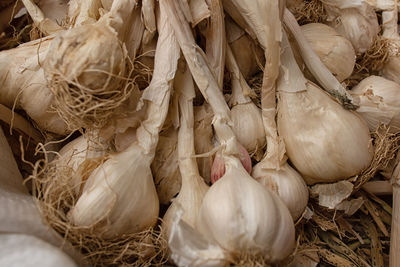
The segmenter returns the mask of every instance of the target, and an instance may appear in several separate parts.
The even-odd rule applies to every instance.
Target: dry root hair
[[[109,239],[100,238],[96,230],[96,225],[88,227],[79,227],[72,224],[68,218],[68,213],[77,201],[81,192],[83,183],[93,170],[103,162],[107,158],[95,159],[87,159],[75,172],[70,166],[60,166],[58,159],[48,162],[47,156],[50,152],[46,151],[42,144],[39,150],[46,155],[44,159],[36,162],[34,172],[30,178],[34,185],[33,192],[38,206],[44,220],[63,237],[66,241],[70,243],[79,251],[83,254],[84,258],[90,265],[97,266],[119,266],[123,265],[138,266],[161,266],[166,262],[168,257],[167,250],[167,241],[162,237],[160,228],[150,228],[138,233],[127,234]],[[82,181],[77,183],[72,180],[76,175],[80,175]]]

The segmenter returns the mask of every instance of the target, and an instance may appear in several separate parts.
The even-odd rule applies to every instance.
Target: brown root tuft
[[[378,36],[373,43],[369,49],[365,52],[357,56],[355,67],[353,72],[351,76],[344,81],[350,87],[357,85],[360,81],[372,75],[378,75],[388,61],[390,57],[398,53],[396,53],[391,41],[381,36]]]
[[[290,11],[295,15],[297,21],[298,21],[299,25],[302,25],[310,23],[321,23],[325,21],[326,21],[327,17],[326,11],[321,0],[305,0],[299,4],[294,6],[289,7]]]
[[[372,178],[373,178],[378,171],[387,169],[391,161],[395,158],[400,146],[400,132],[398,131],[395,133],[390,133],[390,128],[381,124],[377,129],[372,135],[374,139],[375,152],[371,163],[369,167],[363,171],[358,175],[349,180],[355,180],[354,185],[354,192],[358,191],[362,186]]]

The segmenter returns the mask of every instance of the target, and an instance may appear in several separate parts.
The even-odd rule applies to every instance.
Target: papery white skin
[[[354,86],[350,92],[360,107],[356,110],[366,121],[371,132],[374,132],[381,123],[390,126],[395,126],[390,128],[390,133],[398,132],[400,128],[400,86],[398,83],[391,81],[379,76],[369,76],[361,81],[358,85]]]
[[[208,239],[216,242],[229,253],[240,253],[257,254],[262,256],[269,262],[275,262],[283,259],[291,253],[294,245],[294,226],[293,221],[288,209],[279,197],[268,189],[263,187],[252,178],[243,167],[238,159],[231,157],[224,157],[226,164],[226,171],[224,176],[213,185],[205,195],[196,226],[199,231]]]
[[[171,233],[168,241],[168,245],[171,251],[171,258],[177,266],[182,267],[224,267],[227,263],[225,252],[218,244],[207,239],[182,219],[183,210],[176,206],[176,211],[172,222]]]
[[[286,162],[286,163],[281,166],[279,170],[269,169],[263,169],[262,164],[258,164],[254,166],[253,170],[252,175],[258,182],[264,186],[269,188],[273,191],[278,194],[285,204],[289,210],[291,214],[294,221],[296,221],[303,213],[308,203],[309,194],[308,189],[303,179],[300,174],[296,171]]]
[[[355,51],[350,41],[340,35],[330,26],[320,23],[311,23],[300,26],[306,39],[325,65],[340,82],[341,82],[347,78],[352,74],[356,59]]]
[[[66,124],[52,108],[54,101],[54,97],[50,90],[47,86],[43,69],[41,67],[48,51],[51,40],[40,40],[40,47],[38,41],[32,41],[21,45],[13,49],[5,50],[0,52],[0,83],[1,87],[0,94],[0,103],[12,108],[15,100],[16,108],[22,108],[37,124],[41,129],[62,135],[68,132]]]
[[[263,125],[263,120],[261,110],[252,101],[249,96],[252,91],[241,73],[235,58],[229,45],[228,44],[226,54],[226,65],[231,74],[231,78],[232,96],[229,103],[233,106],[231,110],[231,116],[233,123],[232,129],[234,132],[239,142],[251,153],[256,152],[266,145],[266,137]]]
[[[90,227],[97,223],[102,222],[97,230],[103,237],[108,238],[125,233],[133,233],[138,232],[154,225],[157,220],[159,209],[158,197],[155,189],[149,164],[151,157],[145,153],[138,143],[133,143],[126,151],[111,155],[108,160],[93,171],[83,189],[83,193],[69,215],[72,222],[77,225]]]
[[[265,134],[260,109],[252,102],[247,102],[249,103],[235,105],[231,110],[231,115],[233,123],[233,127],[232,128],[239,142],[250,152],[254,152],[260,149],[265,146]]]
[[[346,110],[326,93],[311,82],[307,82],[307,87],[306,91],[295,93],[280,91],[278,105],[278,130],[285,143],[288,157],[296,168],[303,176],[307,183],[326,182],[331,182],[345,179],[357,174],[369,165],[373,155],[373,147],[366,123],[360,116],[353,112]]]
[[[319,182],[332,182],[348,178],[359,173],[370,164],[374,151],[366,122],[360,116],[354,112],[346,110],[319,87],[305,79],[295,60],[286,36],[282,45],[283,49],[280,75],[278,81],[278,114],[277,118],[278,130],[285,143],[287,154],[291,162],[302,175],[308,184]]]
[[[373,43],[378,34],[380,29],[377,17],[375,11],[368,5],[366,3],[364,9],[363,7],[363,12],[355,8],[351,8],[341,9],[338,15],[338,19],[334,20],[329,24],[336,29],[338,33],[342,35],[351,42],[357,54],[365,52]]]

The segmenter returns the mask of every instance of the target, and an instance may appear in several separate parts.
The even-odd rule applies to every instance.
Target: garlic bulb
[[[199,174],[196,159],[192,157],[195,153],[194,146],[194,136],[193,127],[194,123],[193,106],[193,99],[195,95],[194,86],[190,72],[187,68],[184,72],[177,71],[175,79],[175,90],[180,94],[179,103],[181,114],[178,142],[179,169],[182,179],[182,186],[178,195],[173,201],[163,218],[163,229],[168,237],[169,236],[173,218],[179,209],[183,209],[182,220],[194,228],[204,196],[208,189],[208,187]]]
[[[262,149],[265,145],[266,141],[261,111],[251,100],[249,95],[252,91],[248,85],[240,71],[239,67],[228,44],[226,52],[226,65],[231,74],[232,97],[229,103],[233,106],[231,109],[231,116],[233,123],[232,129],[234,132],[238,140],[250,153],[254,153]]]
[[[305,37],[321,60],[337,79],[341,82],[347,78],[352,74],[356,59],[355,51],[350,41],[340,35],[331,27],[327,25],[319,23],[312,23],[301,26],[302,31]]]
[[[67,126],[59,115],[53,111],[52,106],[54,102],[54,97],[49,88],[47,87],[43,70],[41,66],[48,50],[51,40],[40,40],[40,47],[38,41],[32,41],[21,45],[16,48],[0,51],[0,83],[1,87],[0,94],[0,103],[12,108],[15,101],[17,109],[22,108],[36,123],[40,129],[63,135],[68,133]]]
[[[219,245],[233,255],[243,253],[259,255],[263,256],[268,262],[275,262],[283,259],[290,254],[294,246],[294,226],[292,218],[287,208],[277,195],[269,190],[264,188],[251,177],[242,166],[238,159],[231,157],[224,157],[226,164],[226,170],[225,175],[212,186],[206,194],[203,200],[196,226],[199,231],[207,238],[212,241],[216,241]]]
[[[113,110],[125,100],[131,87],[126,79],[128,72],[127,63],[127,51],[122,41],[127,25],[122,22],[129,19],[136,2],[132,0],[114,1],[111,10],[95,23],[82,25],[59,33],[51,43],[48,53],[43,66],[48,83],[55,97],[55,107],[72,129],[77,128],[101,128],[112,114]]]
[[[266,142],[261,113],[260,109],[250,100],[250,102],[236,105],[231,108],[231,113],[233,124],[232,130],[234,131],[237,138],[240,143],[246,148],[248,152],[252,153],[256,152],[264,147]]]
[[[390,57],[388,61],[385,65],[382,71],[382,76],[393,81],[397,83],[398,84],[400,84],[400,75],[399,71],[400,61],[400,57],[392,56],[394,57]]]
[[[378,76],[369,76],[363,80],[350,91],[355,101],[357,101],[360,107],[356,110],[366,121],[371,132],[375,131],[379,125],[382,123],[389,126],[394,126],[390,128],[390,132],[397,132],[400,128],[400,85],[397,83]]]
[[[335,0],[331,0],[324,2],[324,6],[331,17],[329,25],[336,29],[338,33],[343,36],[351,42],[357,54],[363,53],[372,45],[380,30],[378,20],[375,11],[371,6],[364,2],[360,5],[354,2],[354,7],[346,8],[348,3],[342,4]]]
[[[287,163],[282,165],[279,170],[265,169],[262,167],[262,163],[258,163],[260,164],[255,165],[253,169],[252,176],[261,184],[277,194],[278,194],[289,210],[292,217],[294,221],[298,219],[303,213],[308,203],[308,199],[309,195],[308,189],[303,179],[300,174],[296,171]]]
[[[88,227],[95,226],[97,232],[105,238],[109,238],[126,233],[135,233],[146,229],[154,225],[157,221],[159,209],[159,203],[153,180],[152,174],[149,165],[151,158],[136,141],[126,151],[111,155],[109,159],[94,170],[88,179],[83,189],[83,193],[69,214],[70,220],[76,225]]]
[[[285,49],[282,55],[282,69],[278,83],[278,130],[285,143],[288,157],[295,167],[301,173],[308,184],[319,182],[329,182],[341,180],[357,174],[369,165],[372,159],[373,149],[369,132],[366,122],[356,113],[346,110],[326,93],[316,85],[306,80],[297,65],[287,39],[285,37],[283,45]]]

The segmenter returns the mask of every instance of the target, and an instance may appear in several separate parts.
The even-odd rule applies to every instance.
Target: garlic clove
[[[289,255],[294,247],[294,226],[292,218],[288,210],[285,205],[275,193],[257,183],[246,171],[238,159],[231,157],[225,157],[226,167],[226,174],[212,186],[204,197],[197,222],[196,227],[207,239],[213,242],[217,242],[222,248],[233,255],[246,253],[254,255],[254,254],[263,256],[267,261],[272,263],[283,259]]]
[[[270,169],[264,169],[261,162],[253,168],[252,176],[261,184],[277,194],[283,201],[289,210],[291,214],[294,221],[296,221],[303,213],[308,203],[309,194],[308,189],[301,175],[286,163],[278,170]]]
[[[350,92],[360,107],[356,110],[366,121],[371,132],[374,132],[380,124],[384,124],[388,126],[393,126],[389,129],[392,133],[398,131],[400,127],[400,85],[397,83],[381,77],[372,75],[362,80],[358,85],[354,86]]]
[[[211,182],[214,183],[222,177],[225,173],[225,162],[222,155],[219,152],[215,157],[211,170]],[[243,166],[248,173],[251,173],[252,169],[252,166],[251,159],[245,147],[239,143],[238,144],[239,152],[238,156]]]
[[[329,26],[321,23],[312,23],[301,26],[304,36],[321,60],[337,79],[341,82],[347,78],[352,74],[356,61],[356,57],[354,49],[350,41],[337,33],[336,30]]]

